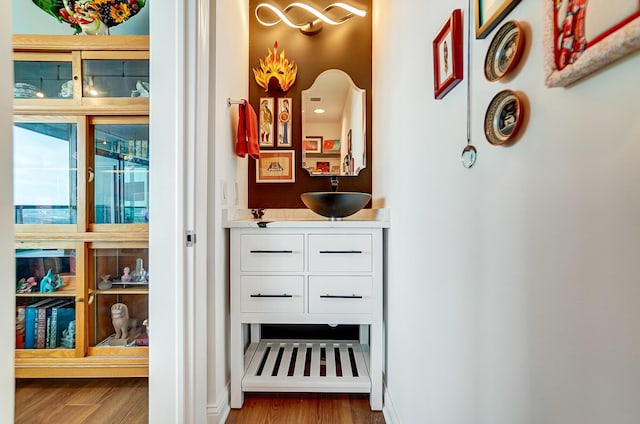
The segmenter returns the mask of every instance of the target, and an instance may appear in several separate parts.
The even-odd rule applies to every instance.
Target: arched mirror
[[[336,69],[330,69],[320,73],[310,88],[302,91],[302,166],[313,176],[335,175],[340,176],[355,176],[366,167],[366,96],[365,90],[357,87],[347,73]]]

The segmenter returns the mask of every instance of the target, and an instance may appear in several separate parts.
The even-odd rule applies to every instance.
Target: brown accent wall
[[[318,74],[327,69],[341,69],[350,75],[356,85],[366,90],[366,155],[367,167],[356,176],[339,177],[339,191],[358,191],[372,193],[371,156],[372,64],[372,13],[371,0],[347,3],[367,9],[367,15],[363,18],[355,16],[350,21],[338,26],[325,25],[319,33],[309,36],[282,23],[271,27],[262,26],[256,19],[254,14],[255,6],[265,0],[250,0],[249,27],[249,89],[250,103],[259,114],[259,97],[274,97],[277,105],[277,97],[291,97],[293,105],[292,110],[292,144],[296,152],[295,161],[296,183],[256,183],[254,159],[249,159],[248,184],[248,208],[304,208],[299,196],[306,191],[330,191],[330,178],[325,176],[321,177],[312,177],[302,168],[301,151],[301,91],[310,87]],[[297,80],[285,94],[281,91],[266,92],[256,83],[252,69],[259,67],[259,60],[265,58],[269,49],[273,49],[274,41],[278,42],[280,53],[283,49],[287,57],[298,65]],[[290,3],[284,0],[268,2],[283,8]],[[315,1],[315,5],[322,8],[334,1]],[[286,150],[276,147],[263,150]]]

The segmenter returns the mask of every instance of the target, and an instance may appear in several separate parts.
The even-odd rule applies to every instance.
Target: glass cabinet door
[[[51,242],[32,242],[28,243],[20,243],[15,251],[16,271],[16,348],[21,356],[47,355],[46,350],[55,349],[63,350],[57,356],[74,356],[78,352],[82,352],[82,342],[78,340],[76,328],[77,317],[83,315],[76,312],[76,299],[82,291],[82,281],[78,281],[76,266],[78,261],[76,243],[60,242],[53,248]],[[26,351],[35,348],[39,351]]]
[[[60,53],[40,54],[16,53],[14,63],[14,99],[73,99],[73,89],[74,83],[71,54]]]
[[[148,58],[116,59],[97,58],[85,59],[82,61],[83,83],[83,97],[149,97],[149,63]]]
[[[149,213],[148,209],[149,177],[149,132],[148,119],[128,118],[95,118],[92,125],[93,135],[93,167],[95,175],[93,183],[93,195],[94,203],[92,224],[148,224]]]
[[[76,118],[60,118],[16,117],[13,125],[14,190],[15,224],[77,224],[77,138],[78,134]]]
[[[98,354],[108,352],[114,348],[127,348],[125,354],[134,355],[139,354],[134,348],[145,348],[149,345],[146,329],[148,314],[148,294],[149,276],[147,243],[93,242],[90,250],[93,272],[90,283],[89,312],[89,342],[90,354]],[[130,247],[116,247],[123,244]],[[129,321],[123,321],[128,317]]]

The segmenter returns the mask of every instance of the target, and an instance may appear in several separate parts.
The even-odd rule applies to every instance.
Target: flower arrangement
[[[66,22],[74,29],[76,34],[82,33],[89,34],[108,34],[110,28],[118,25],[126,21],[139,12],[146,5],[146,0],[33,0],[34,4],[44,11],[57,19],[61,22]]]

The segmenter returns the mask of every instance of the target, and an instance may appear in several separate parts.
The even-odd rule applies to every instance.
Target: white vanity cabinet
[[[231,227],[231,278],[230,282],[231,314],[230,357],[231,369],[231,408],[241,408],[243,403],[243,393],[252,391],[369,393],[372,410],[382,410],[383,336],[382,332],[383,276],[382,227],[360,221],[354,226],[345,221],[333,224],[328,221],[315,221],[306,226],[300,222],[288,226],[284,223],[270,228]],[[359,340],[273,340],[260,338],[260,324],[355,324],[360,326]]]

